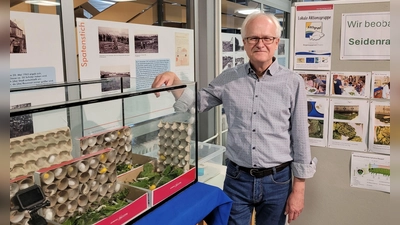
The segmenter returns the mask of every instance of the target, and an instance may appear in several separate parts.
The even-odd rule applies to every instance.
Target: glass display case
[[[11,109],[10,118],[10,224],[24,224],[31,219],[30,211],[19,210],[21,206],[16,197],[27,188],[38,185],[45,198],[40,207],[36,206],[35,210],[50,223],[59,224],[79,224],[79,220],[85,224],[122,224],[133,221],[137,218],[197,181],[197,119],[195,107],[190,107],[185,111],[178,111],[173,92],[184,92],[189,98],[187,105],[195,105],[197,91],[195,82],[184,82],[178,85],[150,89],[152,80],[125,78],[112,78],[93,81],[85,81],[11,89],[10,94]]]

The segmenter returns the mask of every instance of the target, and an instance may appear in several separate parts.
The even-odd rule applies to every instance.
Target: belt
[[[251,175],[257,178],[260,178],[273,174],[275,168],[275,172],[279,172],[283,170],[285,168],[290,165],[292,161],[290,161],[286,162],[274,167],[266,168],[248,168],[240,166],[239,166],[235,163],[232,160],[231,162],[234,166],[238,166],[238,169]]]

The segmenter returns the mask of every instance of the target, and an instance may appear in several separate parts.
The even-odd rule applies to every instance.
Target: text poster
[[[332,33],[333,25],[333,4],[329,4],[325,5],[314,5],[296,6],[296,15],[295,22],[294,69],[317,70],[330,70],[331,66]]]
[[[340,60],[390,60],[390,12],[374,12],[372,13],[346,13],[342,14],[341,39]]]
[[[363,151],[367,151],[367,142],[369,110],[369,100],[364,100],[336,99],[330,99],[330,120],[329,118],[330,125],[328,143],[328,147],[332,148],[336,148],[350,150]]]
[[[331,96],[339,97],[356,98],[370,98],[370,88],[371,72],[347,72],[331,71]]]
[[[371,101],[370,108],[370,119],[369,142],[369,147],[370,151],[380,153],[386,154],[390,154],[390,102],[386,101],[382,102],[383,101]]]
[[[390,156],[386,155],[375,154],[361,153],[352,153],[351,163],[350,178],[351,176],[350,186],[353,187],[374,190],[386,192],[390,193]]]
[[[24,87],[53,84],[63,82],[64,80],[60,25],[60,20],[58,15],[18,12],[10,11],[10,89]],[[65,109],[61,109],[42,113],[37,113],[30,115],[23,115],[10,118],[10,136],[15,137],[49,130],[67,126],[67,115]],[[10,92],[10,109],[22,108],[65,101],[65,88],[51,88],[42,90]],[[51,27],[51,31],[43,29]]]
[[[82,89],[82,97],[86,98],[122,92],[137,91],[151,88],[151,84],[157,75],[167,71],[174,71],[181,80],[194,81],[194,55],[193,30],[124,23],[96,20],[81,19],[77,18],[77,25],[78,45],[80,76],[82,80],[89,80],[107,78],[107,82],[88,86]],[[118,127],[124,123],[130,125],[174,113],[173,105],[175,101],[170,92],[161,95],[169,95],[165,98],[157,98],[153,95],[144,95],[124,100],[124,113],[121,100],[117,100],[103,104],[99,103],[83,106],[84,116],[89,119],[84,125],[85,135],[91,134]]]
[[[328,116],[329,110],[329,98],[313,97],[307,97],[308,119],[308,123],[309,137],[310,145],[315,146],[326,147],[327,145],[328,128],[329,124],[328,122],[329,118]]]

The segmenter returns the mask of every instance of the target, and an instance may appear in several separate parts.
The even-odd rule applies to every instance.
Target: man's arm
[[[174,85],[178,85],[182,83],[175,73],[168,71],[161,74],[160,74],[155,78],[151,87],[153,88],[157,88],[163,85],[163,84],[166,86]],[[173,90],[172,93],[174,96],[176,100],[181,96],[184,90],[185,89],[176,89],[178,90]],[[156,97],[159,97],[161,95],[159,94],[161,93],[157,92],[155,93]]]
[[[294,177],[292,191],[288,198],[285,210],[285,214],[288,215],[288,223],[289,223],[294,220],[299,216],[302,211],[304,207],[304,203],[305,185],[305,179]]]
[[[291,123],[292,127],[291,131],[292,141],[291,145],[293,153],[293,161],[291,164],[292,171],[294,178],[293,177],[292,191],[289,196],[286,205],[285,212],[288,216],[288,223],[298,218],[304,207],[305,183],[305,179],[310,178],[314,175],[316,167],[316,160],[311,160],[311,155],[308,132],[308,121],[307,98],[304,86],[304,82],[298,77],[293,78],[293,88],[292,109]]]

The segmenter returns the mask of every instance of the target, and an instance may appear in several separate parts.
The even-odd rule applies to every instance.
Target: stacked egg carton
[[[89,136],[82,137],[80,140],[81,155],[85,155],[99,151],[106,148],[114,148],[117,152],[115,162],[118,166],[123,163],[132,164],[132,148],[131,144],[133,137],[130,127],[123,127],[118,129],[110,131],[103,133],[96,134]]]
[[[35,182],[41,185],[44,194],[50,202],[50,206],[46,207],[42,210],[42,214],[47,220],[54,221],[58,223],[62,223],[67,219],[80,213],[81,214],[94,207],[97,207],[99,202],[103,199],[109,199],[115,193],[119,191],[120,186],[116,181],[117,176],[115,159],[117,154],[116,150],[110,149],[104,149],[104,150],[78,158],[44,169],[38,171],[35,175]]]
[[[10,181],[10,224],[20,225],[27,224],[30,218],[30,214],[26,211],[18,211],[18,206],[15,205],[15,194],[20,190],[26,189],[34,184],[32,176],[24,176]]]
[[[157,172],[162,172],[168,164],[173,167],[177,166],[178,167],[183,168],[186,172],[189,168],[190,152],[190,147],[191,135],[193,131],[191,124],[187,123],[179,122],[174,122],[170,123],[161,121],[158,125],[159,131],[158,135],[159,139],[159,145],[157,165]]]
[[[62,128],[23,136],[10,139],[10,178],[12,179],[16,177],[31,174],[39,169],[48,167],[55,164],[72,159],[71,150],[72,152],[72,147],[69,127]]]

